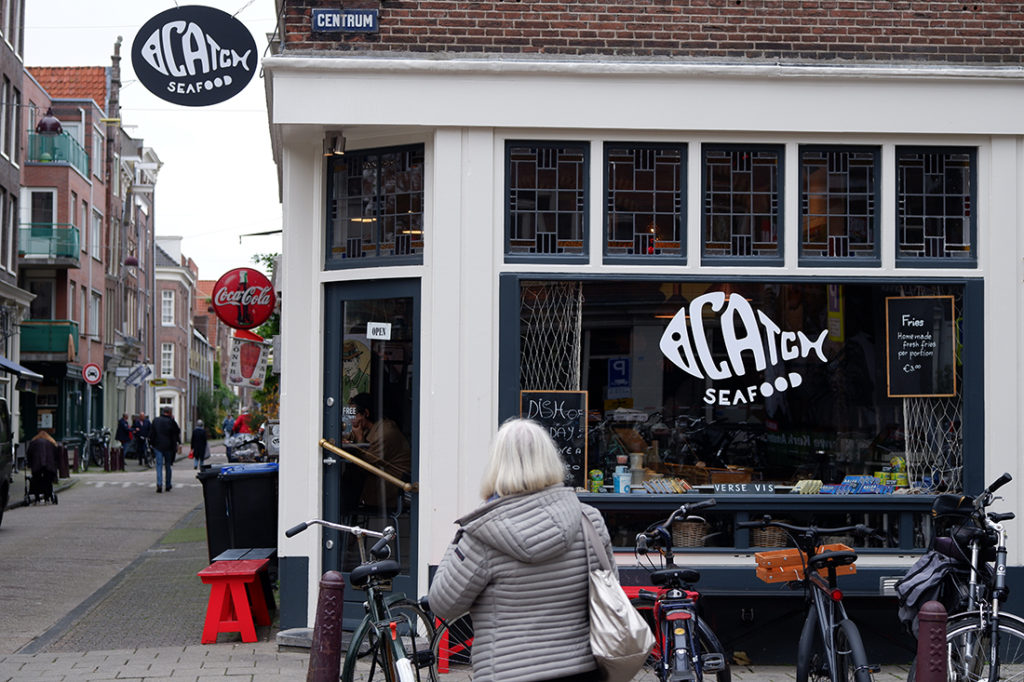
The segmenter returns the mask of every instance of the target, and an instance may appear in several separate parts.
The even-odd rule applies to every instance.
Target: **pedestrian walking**
[[[149,446],[149,440],[151,428],[151,423],[148,417],[144,412],[140,412],[133,421],[131,429],[133,441],[135,442],[135,452],[138,456],[140,466],[146,466],[146,453]]]
[[[588,561],[582,523],[592,523],[603,543],[591,551],[604,551],[616,572],[609,535],[601,514],[593,507],[580,503],[574,491],[564,485],[565,467],[547,430],[531,420],[515,419],[505,422],[496,435],[481,486],[483,506],[457,521],[460,528],[442,559],[428,592],[431,609],[441,618],[453,618],[469,611],[474,628],[473,681],[478,682],[532,680],[570,680],[574,682],[598,679],[597,664],[591,652],[590,642]]]
[[[222,426],[223,435],[225,442],[226,455],[230,457],[231,451],[231,447],[228,443],[230,437],[233,433],[233,427],[235,418],[229,414],[227,414],[224,419]]]
[[[172,490],[171,471],[176,455],[180,452],[181,438],[181,431],[179,426],[172,416],[171,407],[162,407],[159,416],[153,421],[151,429],[151,439],[156,458],[156,465],[157,483],[156,492],[161,493],[164,489],[164,478],[166,478],[166,491]]]
[[[208,455],[208,440],[206,431],[203,421],[198,419],[191,435],[190,442],[191,449],[194,461],[194,469],[201,469],[204,461]]]

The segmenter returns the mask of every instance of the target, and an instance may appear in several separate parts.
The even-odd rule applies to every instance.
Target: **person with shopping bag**
[[[474,629],[472,660],[474,682],[523,682],[537,680],[565,680],[575,682],[606,679],[591,649],[589,567],[607,564],[618,582],[609,534],[599,511],[579,501],[574,491],[564,484],[565,467],[547,430],[527,419],[508,420],[496,434],[481,486],[482,506],[456,522],[460,527],[437,569],[428,594],[430,608],[442,618],[455,618],[469,611]],[[589,524],[593,533],[589,552],[583,524]]]

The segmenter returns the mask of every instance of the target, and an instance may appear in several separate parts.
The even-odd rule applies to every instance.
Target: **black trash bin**
[[[208,548],[210,560],[229,549],[264,548],[277,548],[278,463],[271,462],[238,464],[202,470],[197,475],[203,486],[206,515]]]

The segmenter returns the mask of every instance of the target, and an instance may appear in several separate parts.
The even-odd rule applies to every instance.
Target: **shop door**
[[[324,438],[351,454],[406,482],[418,480],[419,298],[419,280],[400,280],[329,285],[326,294],[325,329]],[[324,448],[321,452],[323,461],[323,518],[339,523],[380,531],[389,524],[399,530],[393,558],[400,562],[403,571],[394,581],[394,589],[416,597],[417,540],[415,536],[418,503],[416,491],[409,493]],[[353,536],[324,529],[324,570],[339,570],[346,576],[361,560]],[[362,592],[346,588],[346,624],[362,616]]]

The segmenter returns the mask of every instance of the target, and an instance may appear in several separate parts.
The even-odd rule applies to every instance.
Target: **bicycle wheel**
[[[662,666],[662,650],[661,643],[664,639],[663,635],[658,633],[655,627],[653,616],[653,602],[649,599],[635,598],[630,601],[648,624],[655,636],[656,643],[640,671],[634,677],[631,682],[666,682],[672,679],[670,671],[671,666]],[[717,682],[731,682],[731,671],[728,665],[728,657],[716,635],[704,619],[698,617],[697,621],[698,633],[698,641],[702,654],[720,654],[725,666],[713,674]],[[705,678],[702,673],[698,673],[696,678],[699,682]]]
[[[102,445],[95,443],[91,445],[90,450],[91,461],[94,466],[102,467],[104,463],[104,454]]]
[[[432,620],[417,604],[404,599],[388,605],[389,614],[397,624],[397,632],[405,652],[415,668],[433,670],[429,654],[434,632]],[[385,680],[384,661],[380,647],[377,631],[371,627],[363,630],[358,639],[353,641],[348,648],[341,676],[342,682]],[[429,673],[419,673],[421,680],[432,679]],[[354,658],[350,660],[351,653],[355,653]]]
[[[837,670],[831,671],[820,629],[817,610],[812,608],[809,612],[799,639],[796,672],[796,682],[871,682],[871,675],[861,637],[855,624],[849,618],[839,622],[835,627],[833,644],[836,652]]]
[[[79,466],[79,470],[82,472],[88,471],[90,464],[90,458],[88,446],[84,444],[78,448]]]
[[[430,668],[430,678],[432,682],[448,679],[465,679],[472,672],[471,659],[471,650],[473,639],[473,630],[471,616],[465,615],[443,622],[437,627],[431,644],[432,664]]]
[[[947,628],[947,679],[962,682],[990,679],[990,672],[992,667],[991,630],[980,623],[976,615],[966,614],[962,617],[952,619]],[[999,680],[1024,680],[1024,627],[1012,620],[1000,616],[998,624],[998,646],[996,651]]]

